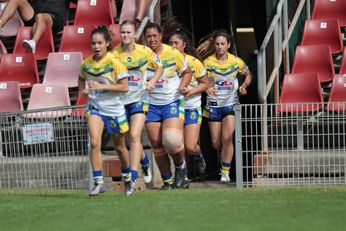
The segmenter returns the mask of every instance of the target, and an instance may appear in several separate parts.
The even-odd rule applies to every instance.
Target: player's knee
[[[169,129],[162,131],[162,143],[167,153],[173,154],[177,153],[183,150],[184,148],[183,140],[183,136],[181,132],[174,130]]]
[[[191,143],[187,142],[186,144],[185,142],[185,151],[188,153],[195,153],[199,151],[198,145],[196,144]]]
[[[166,153],[163,147],[159,147],[161,148],[153,148],[152,150],[155,157],[163,156],[167,154]]]
[[[220,150],[221,148],[221,142],[218,140],[212,140],[212,145],[215,150]]]
[[[121,154],[126,152],[126,148],[127,150],[126,146],[121,144],[120,146],[120,144],[115,146],[115,150],[117,153],[121,153]]]

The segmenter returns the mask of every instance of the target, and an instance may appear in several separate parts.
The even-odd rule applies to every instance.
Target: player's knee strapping
[[[162,143],[164,147],[165,150],[170,154],[175,154],[183,150],[184,150],[183,135],[181,130],[171,128],[167,128],[162,131]]]

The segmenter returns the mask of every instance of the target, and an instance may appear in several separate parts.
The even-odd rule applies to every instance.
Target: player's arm
[[[248,68],[247,71],[243,74],[241,75],[245,76],[245,79],[243,83],[239,88],[239,91],[241,95],[246,95],[247,93],[247,87],[251,84],[253,77],[253,76],[250,70]]]

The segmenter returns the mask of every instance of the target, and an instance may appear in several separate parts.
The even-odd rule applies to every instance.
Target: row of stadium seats
[[[281,105],[277,108],[279,112],[310,112],[322,109],[324,100],[322,94],[322,86],[329,86],[332,81],[328,102],[326,109],[330,111],[346,111],[345,103],[341,103],[346,101],[346,49],[343,42],[341,28],[346,26],[346,1],[332,0],[316,0],[314,4],[312,19],[305,22],[301,45],[296,47],[291,74],[286,74],[283,81],[280,101]],[[335,71],[336,62],[334,63],[333,58],[337,57],[342,53],[342,59],[339,71]]]
[[[81,52],[59,52],[55,53],[49,53],[47,61],[46,68],[43,79],[43,83],[48,84],[54,84],[63,83],[70,88],[74,88],[78,86],[78,78],[80,66],[83,59]],[[30,88],[35,84],[40,82],[38,72],[36,61],[34,55],[29,53],[25,53],[23,54],[3,54],[0,64],[0,82],[9,81],[19,81],[21,89]]]
[[[82,52],[84,58],[88,57],[92,53],[90,45],[90,32],[96,27],[93,25],[85,25],[83,26],[65,26],[63,30],[60,45],[59,52],[76,52],[74,51]],[[47,28],[38,43],[37,42],[36,51],[34,55],[36,60],[39,61],[45,60],[48,58],[48,54],[55,51],[54,42],[51,29]],[[26,52],[22,44],[23,39],[30,39],[30,35],[33,27],[19,27],[14,46],[13,53],[18,54],[22,54]],[[109,27],[115,36],[114,37],[114,45],[118,44],[120,43],[119,24],[113,24]],[[2,47],[0,53],[7,53],[5,46],[1,42]]]
[[[106,1],[104,0],[100,1],[94,0],[78,0],[77,5],[71,4],[70,7],[75,8],[75,12],[74,17],[72,21],[74,26],[81,26],[90,25],[97,26],[100,24],[104,24],[108,26],[115,24],[114,19],[111,8],[110,1]],[[120,23],[127,19],[131,20],[135,20],[137,5],[136,0],[123,0],[122,9],[120,15],[119,23]],[[17,35],[18,28],[24,25],[17,11],[16,14],[5,24],[4,31],[1,36],[4,37],[13,37]],[[0,15],[7,4],[5,3],[0,3]]]
[[[67,85],[61,83],[55,84],[38,83],[33,85],[30,96],[28,105],[27,110],[43,109],[47,108],[62,107],[67,107],[71,106],[70,100],[69,89]],[[24,110],[23,102],[20,87],[20,83],[16,81],[8,81],[4,82],[0,82],[0,104],[2,105],[0,108],[0,112],[19,112]],[[79,94],[76,105],[82,105],[87,103],[87,98],[83,97]],[[75,115],[83,116],[85,109],[80,108],[73,111]],[[63,110],[60,110],[59,115],[53,117],[60,117],[66,115],[66,112]],[[42,114],[39,115],[34,117],[46,117]],[[45,114],[51,116],[53,112]],[[70,111],[72,110],[65,110],[66,111]]]

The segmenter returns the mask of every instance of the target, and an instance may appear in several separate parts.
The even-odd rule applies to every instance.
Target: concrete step
[[[254,174],[259,175],[277,175],[281,176],[290,175],[301,175],[299,176],[308,175],[344,175],[346,171],[346,149],[334,150],[325,150],[291,150],[271,151],[267,153],[261,153],[254,156]]]

